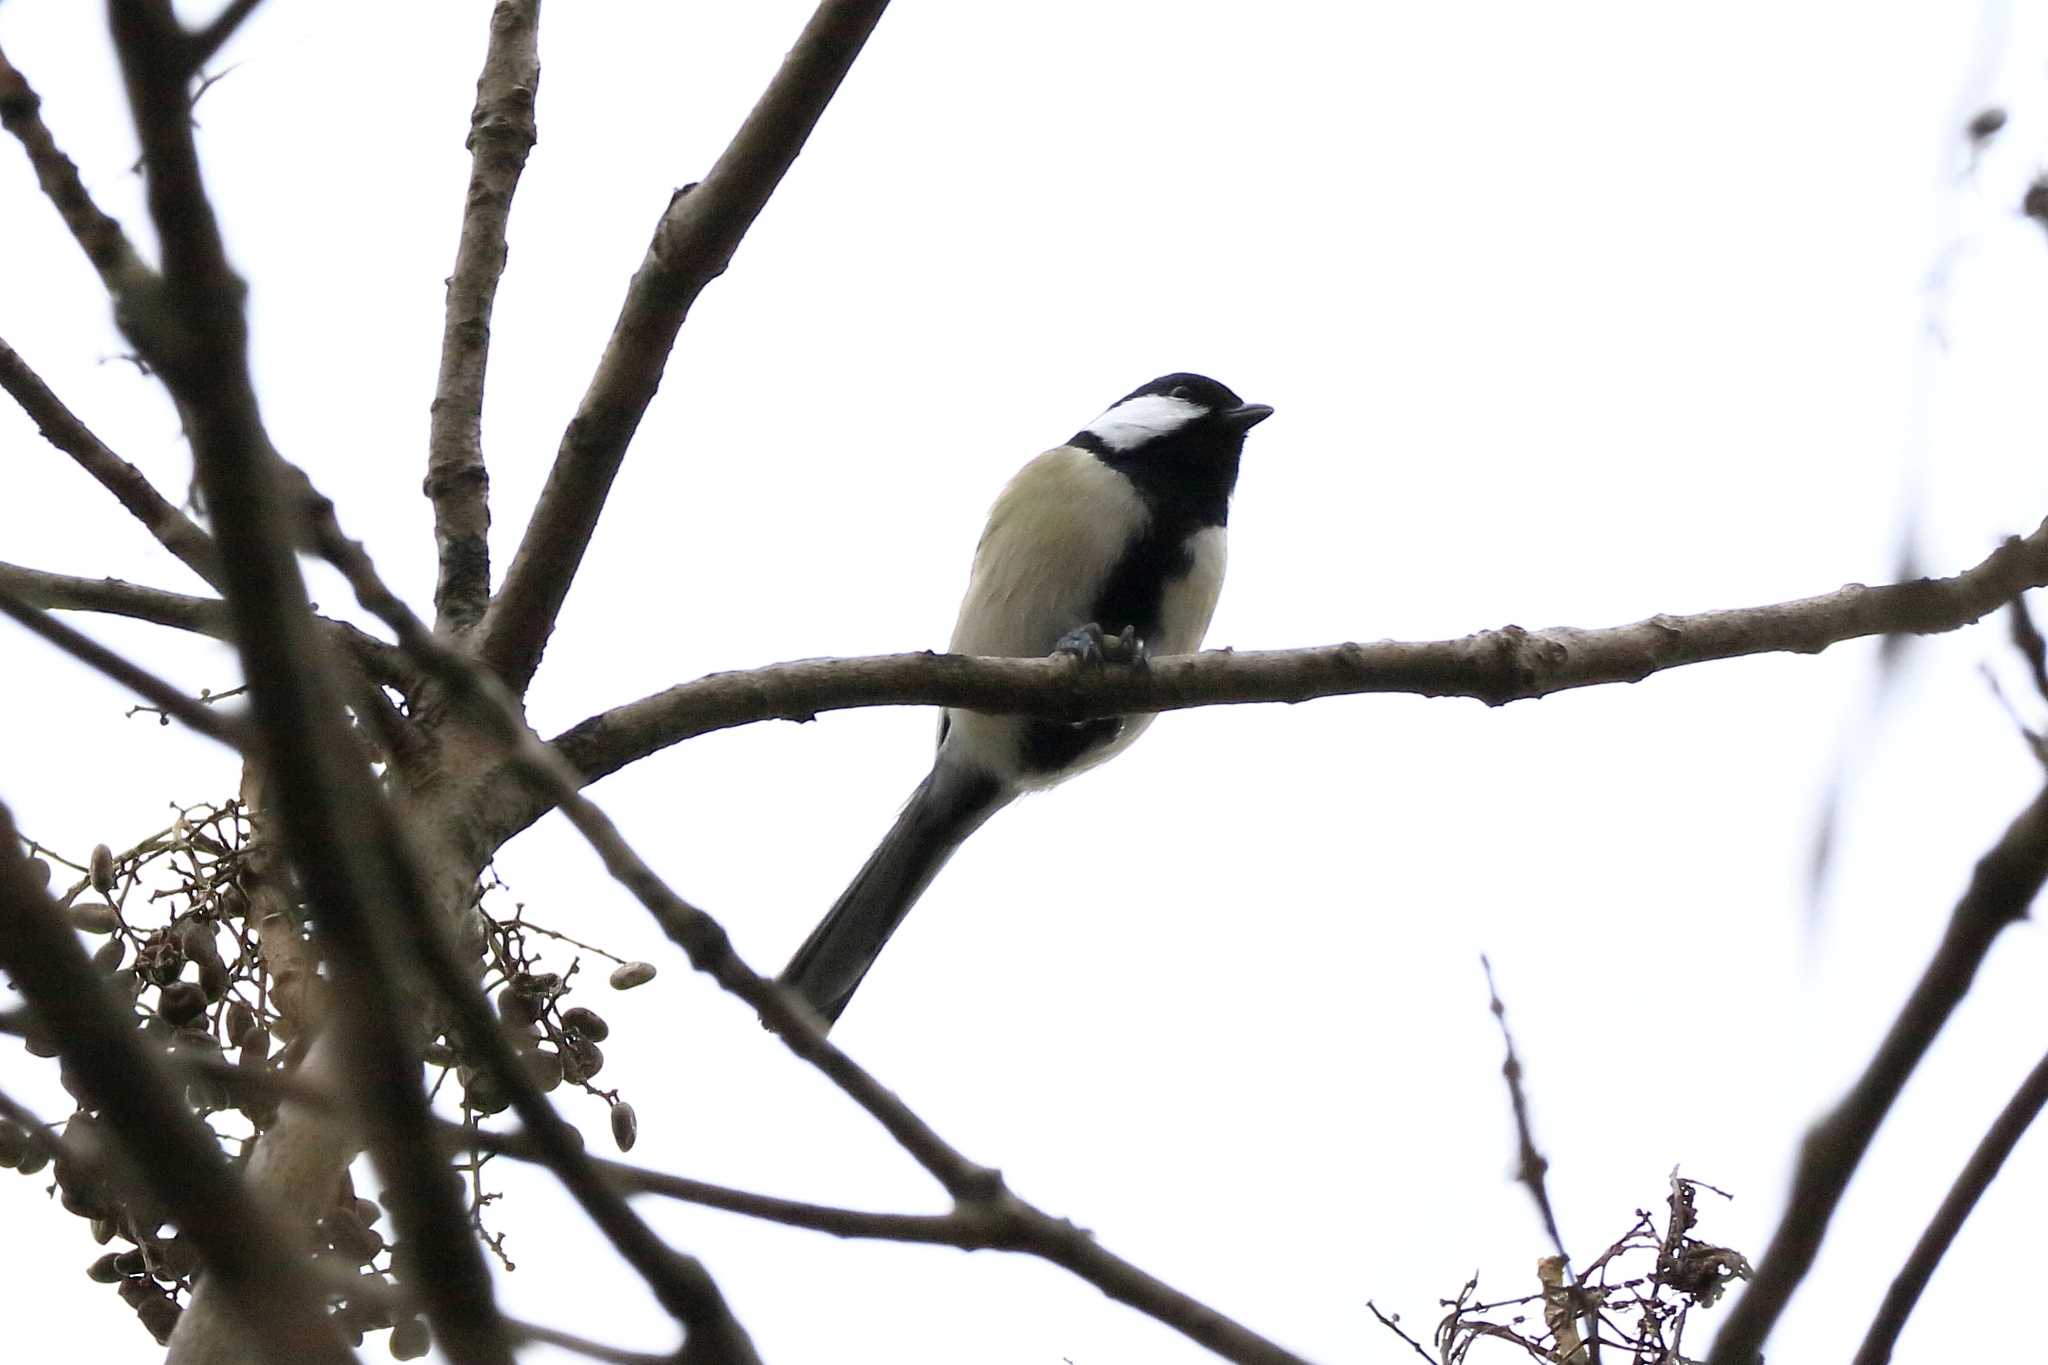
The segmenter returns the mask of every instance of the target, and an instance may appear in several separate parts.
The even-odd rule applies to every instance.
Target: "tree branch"
[[[204,28],[189,35],[185,59],[189,70],[195,72],[216,54],[232,37],[242,24],[262,2],[262,0],[230,0],[217,17]]]
[[[204,186],[192,133],[185,35],[166,0],[111,0],[111,27],[142,152],[148,202],[163,252],[162,286],[122,317],[130,336],[178,400],[191,438],[199,481],[216,521],[224,585],[260,737],[261,757],[289,852],[314,907],[323,946],[351,1009],[336,1012],[374,1156],[395,1197],[394,1220],[426,1272],[417,1279],[438,1339],[456,1361],[511,1365],[511,1342],[493,1302],[490,1278],[444,1165],[431,1148],[431,1120],[411,1032],[408,939],[425,924],[392,817],[348,735],[292,548],[297,517],[285,494],[280,461],[262,424],[247,362],[244,285],[231,269]]]
[[[117,222],[98,208],[81,181],[76,166],[58,147],[40,115],[40,99],[20,72],[0,51],[0,124],[24,146],[40,185],[117,303],[135,288],[149,285],[156,274],[140,257]]]
[[[0,387],[13,397],[51,444],[68,455],[123,504],[163,547],[210,585],[219,587],[215,550],[210,536],[193,520],[157,492],[140,470],[110,449],[65,406],[15,350],[0,339]]]
[[[129,689],[170,716],[174,716],[200,733],[239,750],[247,742],[240,726],[189,697],[179,689],[8,593],[0,586],[0,613],[11,617],[32,632]]]
[[[168,591],[110,578],[89,578],[53,573],[0,562],[0,588],[25,603],[49,611],[72,610],[119,616],[228,641],[234,636],[226,602]],[[322,617],[319,626],[337,646],[346,649],[374,680],[409,692],[417,683],[417,670],[400,650],[348,624]]]
[[[1851,1365],[1884,1365],[1891,1360],[1896,1341],[1946,1251],[2016,1145],[2048,1103],[2048,1056],[2044,1056],[2033,1068],[1981,1140],[1892,1283]]]
[[[116,1007],[67,923],[29,870],[10,813],[0,805],[0,965],[55,1039],[88,1107],[99,1114],[185,1237],[189,1237],[238,1314],[238,1322],[262,1345],[267,1359],[326,1362],[333,1365],[354,1361],[328,1322],[302,1252],[251,1198],[222,1155],[215,1135],[183,1105],[178,1087],[146,1051],[131,1017]]]
[[[706,676],[588,718],[551,741],[589,783],[668,746],[716,730],[774,719],[807,721],[828,710],[875,706],[934,705],[1071,720],[1222,704],[1293,703],[1333,696],[1385,693],[1474,698],[1493,706],[1582,687],[1641,680],[1669,668],[1771,652],[1815,653],[1846,640],[1888,633],[1936,634],[1971,624],[2026,590],[2048,585],[2048,522],[2025,538],[2009,538],[1980,563],[1952,577],[1869,587],[1853,584],[1827,594],[1769,605],[1659,617],[1602,630],[1566,627],[1530,631],[1514,626],[1447,641],[1355,643],[1286,651],[1206,653],[1152,660],[1148,667],[1086,670],[1059,659],[981,659],[925,652],[852,659],[805,660]]]
[[[468,140],[472,164],[454,271],[449,281],[439,375],[432,405],[426,492],[433,506],[439,565],[435,600],[439,627],[465,631],[480,618],[490,595],[488,474],[481,446],[481,418],[493,303],[507,257],[506,226],[517,185],[536,137],[535,102],[540,71],[536,45],[540,0],[500,0],[495,7]]]
[[[483,621],[479,653],[516,694],[523,694],[536,669],[626,450],[658,386],[681,325],[701,289],[725,270],[737,246],[799,152],[882,13],[887,0],[823,0],[758,102],[702,183],[676,195],[663,214],[579,410],[571,422],[498,596]]]
[[[2012,821],[1997,844],[1982,857],[1928,966],[1857,1083],[1831,1113],[1811,1130],[1803,1142],[1787,1207],[1750,1284],[1717,1335],[1709,1359],[1712,1365],[1757,1365],[1762,1346],[1816,1256],[1834,1210],[1875,1133],[1922,1057],[1964,995],[1999,933],[2022,918],[2048,878],[2048,788]]]

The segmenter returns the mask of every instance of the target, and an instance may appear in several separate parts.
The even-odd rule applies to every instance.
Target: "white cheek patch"
[[[1186,426],[1205,415],[1207,409],[1194,402],[1161,394],[1147,394],[1128,399],[1109,409],[1085,429],[1111,451],[1121,453]]]

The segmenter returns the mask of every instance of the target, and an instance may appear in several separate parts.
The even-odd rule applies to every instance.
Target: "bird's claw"
[[[1145,643],[1138,636],[1134,626],[1127,626],[1117,635],[1108,635],[1099,624],[1091,622],[1069,631],[1057,641],[1053,654],[1075,658],[1082,667],[1099,668],[1109,663],[1142,667],[1147,664],[1149,656]]]

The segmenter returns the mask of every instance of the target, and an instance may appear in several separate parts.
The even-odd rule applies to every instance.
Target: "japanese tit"
[[[1269,406],[1243,403],[1227,386],[1200,375],[1176,372],[1128,393],[1066,443],[1031,459],[998,496],[978,546],[950,647],[956,653],[993,657],[1036,657],[1058,651],[1097,661],[1111,654],[1183,654],[1198,650],[1216,605],[1225,569],[1225,526],[1246,433],[1273,412]],[[829,1023],[837,1019],[891,935],[952,853],[994,813],[1025,792],[1050,787],[1123,751],[1154,718],[1145,714],[1070,723],[947,709],[939,722],[936,761],[882,842],[779,977]]]

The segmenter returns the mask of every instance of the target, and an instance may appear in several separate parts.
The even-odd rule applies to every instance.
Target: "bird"
[[[1273,411],[1200,374],[1178,372],[1155,379],[1118,399],[1072,438],[1028,461],[996,498],[977,548],[949,648],[953,653],[989,657],[1073,656],[1089,666],[1195,652],[1209,627],[1224,577],[1226,523],[1247,433]],[[1066,722],[946,708],[940,717],[934,763],[874,852],[777,978],[804,1000],[828,1029],[839,1017],[888,940],[952,854],[996,812],[1027,792],[1046,789],[1104,762],[1129,746],[1154,718],[1149,714]]]

